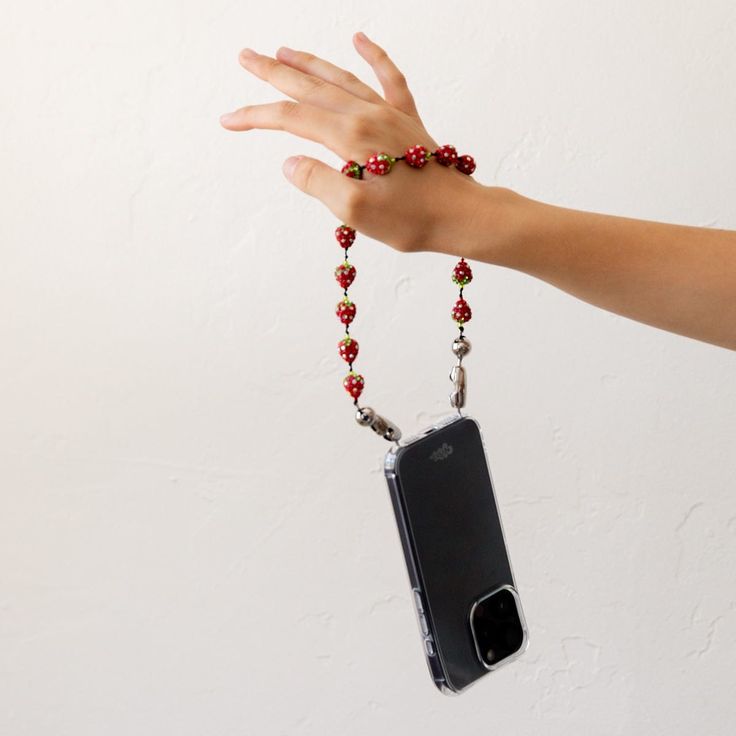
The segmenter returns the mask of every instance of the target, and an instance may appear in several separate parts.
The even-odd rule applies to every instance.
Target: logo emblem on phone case
[[[452,446],[445,442],[439,447],[430,454],[430,459],[436,462],[444,460],[452,454],[453,450]]]

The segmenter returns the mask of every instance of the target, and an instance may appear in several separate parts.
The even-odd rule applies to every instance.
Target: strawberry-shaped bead
[[[361,167],[359,163],[353,160],[350,160],[345,163],[341,169],[341,173],[352,178],[362,179],[362,174]]]
[[[466,154],[459,157],[455,165],[458,170],[467,175],[471,175],[475,171],[476,167],[475,161],[472,156]]]
[[[336,306],[336,314],[344,325],[352,322],[356,314],[356,305],[345,296]]]
[[[335,229],[335,236],[340,246],[346,249],[350,247],[355,240],[356,235],[356,231],[352,228],[344,224],[342,224]]]
[[[335,268],[335,278],[343,289],[347,289],[353,282],[356,275],[356,268],[346,260]]]
[[[455,165],[457,161],[457,153],[455,147],[449,144],[446,144],[436,149],[434,153],[435,159],[437,162],[445,166]]]
[[[396,159],[383,152],[372,155],[365,164],[365,169],[369,171],[370,173],[378,175],[384,175],[389,173],[393,164],[396,160]]]
[[[453,271],[452,280],[454,283],[460,286],[465,286],[472,281],[472,271],[469,265],[464,259],[461,259],[455,267]]]
[[[404,158],[405,162],[409,165],[416,168],[422,168],[427,162],[429,158],[428,151],[423,145],[418,144],[409,148],[405,151]]]
[[[348,335],[338,342],[338,348],[340,356],[348,363],[352,363],[358,355],[359,347],[358,341]]]
[[[462,297],[456,301],[451,313],[452,319],[461,324],[469,321],[473,315],[467,302]]]
[[[343,380],[343,386],[352,397],[356,400],[361,394],[364,387],[364,377],[354,371],[350,371]]]

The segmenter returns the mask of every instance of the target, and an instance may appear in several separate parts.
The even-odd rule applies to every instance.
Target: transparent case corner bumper
[[[386,454],[384,462],[384,471],[388,473],[393,472],[395,465],[397,456],[401,449],[421,439],[436,430],[465,418],[473,419],[468,414],[453,413],[440,419],[430,426],[406,438],[399,444],[395,444],[390,448]]]

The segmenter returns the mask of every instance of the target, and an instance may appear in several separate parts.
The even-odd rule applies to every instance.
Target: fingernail
[[[362,40],[368,41],[369,40],[367,36],[362,32],[358,32],[356,35]]]
[[[249,48],[244,48],[240,53],[241,58],[242,57],[251,58],[257,57],[257,53],[253,50]]]
[[[290,48],[285,46],[281,46],[277,51],[277,55],[287,58],[293,56],[294,50]]]
[[[293,156],[286,159],[283,164],[283,171],[287,178],[291,179],[295,168],[298,162],[304,156],[298,155],[300,156]]]
[[[233,118],[234,114],[233,112],[229,112],[222,115],[221,115],[219,119],[221,123],[225,124],[227,123]]]

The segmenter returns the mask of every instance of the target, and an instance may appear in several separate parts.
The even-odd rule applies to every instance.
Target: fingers
[[[384,50],[362,33],[356,33],[353,37],[354,44],[358,52],[372,67],[384,91],[385,99],[388,103],[410,115],[419,117],[412,94],[409,90],[405,76],[396,66]]]
[[[292,49],[282,46],[275,52],[278,60],[296,69],[322,79],[368,102],[375,103],[380,103],[384,101],[382,97],[368,85],[363,82],[352,73],[318,57],[311,53]]]
[[[341,112],[353,111],[361,101],[352,94],[316,76],[305,73],[286,65],[271,57],[259,54],[249,49],[245,49],[240,53],[239,60],[243,67],[295,100],[309,103],[321,107]]]
[[[344,138],[342,131],[343,116],[337,113],[290,100],[283,100],[278,102],[244,106],[219,118],[221,123],[227,130],[244,131],[258,128],[287,131],[306,139],[321,143],[333,150],[332,146]]]
[[[283,165],[283,171],[286,177],[300,190],[322,201],[339,219],[343,219],[351,190],[358,182],[316,159],[304,156],[288,158]]]

